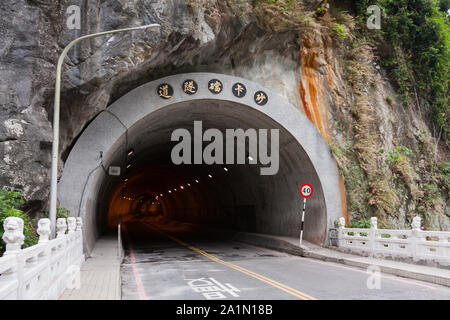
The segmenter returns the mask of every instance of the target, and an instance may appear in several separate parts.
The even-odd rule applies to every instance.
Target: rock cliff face
[[[450,214],[447,207],[448,187],[435,191],[424,191],[432,173],[426,170],[435,153],[433,139],[420,111],[411,107],[403,108],[383,70],[379,68],[371,46],[363,43],[355,47],[358,39],[339,37],[331,26],[336,19],[333,8],[323,7],[323,1],[298,1],[298,15],[289,16],[263,1],[175,0],[3,0],[0,4],[0,175],[0,185],[22,191],[26,201],[24,209],[32,215],[47,209],[49,188],[52,108],[55,64],[64,46],[78,36],[100,31],[158,22],[162,27],[157,31],[139,31],[82,42],[71,50],[64,63],[61,121],[61,159],[63,163],[77,137],[92,119],[120,96],[139,85],[166,75],[183,72],[208,71],[236,75],[256,81],[286,97],[291,103],[301,109],[317,127],[331,147],[343,175],[342,189],[346,194],[350,218],[365,218],[375,213],[386,226],[406,227],[413,216],[418,213],[424,216],[427,228],[450,229]],[[66,11],[72,5],[79,6],[81,20],[80,29],[69,29],[67,23],[74,11]],[[387,161],[398,146],[407,146],[414,154],[397,162]],[[356,28],[350,15],[340,13],[339,18],[349,33]]]

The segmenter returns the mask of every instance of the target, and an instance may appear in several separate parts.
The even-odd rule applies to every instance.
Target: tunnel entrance
[[[308,200],[308,211],[305,223],[305,239],[321,244],[326,240],[327,230],[341,214],[340,199],[337,168],[326,143],[316,129],[303,114],[278,95],[247,80],[224,75],[204,73],[193,73],[172,76],[149,83],[133,90],[121,98],[96,117],[79,138],[67,159],[59,186],[59,198],[61,205],[71,210],[71,215],[83,217],[85,222],[86,251],[90,251],[97,237],[106,229],[115,229],[120,215],[125,221],[148,216],[237,230],[287,236],[298,236],[302,201],[298,193],[298,187],[304,183],[310,183],[314,188],[314,196]],[[224,133],[228,129],[277,129],[279,133],[279,170],[274,175],[261,175],[262,163],[251,164],[253,155],[246,152],[246,162],[242,164],[174,164],[171,153],[177,142],[170,140],[174,130],[184,129],[194,135],[195,121],[201,121],[204,130],[216,129]],[[121,174],[117,176],[109,174],[109,167],[121,167]],[[219,81],[221,85],[219,93],[214,91],[211,81]],[[237,85],[242,86],[240,92],[236,94]],[[187,89],[186,82],[195,84]],[[264,103],[258,94],[265,97]]]

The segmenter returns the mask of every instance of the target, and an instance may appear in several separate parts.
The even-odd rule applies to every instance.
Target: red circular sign
[[[299,189],[300,194],[303,198],[307,198],[311,197],[313,193],[313,189],[311,185],[306,183],[302,185],[301,185]]]

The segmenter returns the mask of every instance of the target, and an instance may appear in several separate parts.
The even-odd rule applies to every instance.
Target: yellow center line
[[[174,237],[162,231],[151,226],[152,229],[163,234],[172,240],[178,243],[183,246],[188,248],[202,255],[215,262],[219,263],[243,273],[248,275],[259,280],[279,289],[285,292],[297,297],[303,300],[317,300],[317,299],[309,295],[283,284],[271,279],[249,270],[231,263],[222,260],[202,250],[190,245],[185,242]]]

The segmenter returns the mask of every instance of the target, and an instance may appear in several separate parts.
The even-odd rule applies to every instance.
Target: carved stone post
[[[81,257],[80,266],[83,261],[84,263],[83,249],[83,245],[82,226],[82,219],[81,217],[77,217],[76,220],[76,224],[77,240],[78,252],[78,256]]]
[[[340,217],[339,219],[338,232],[338,245],[339,247],[343,247],[344,243],[344,238],[343,240],[344,235],[345,223],[345,219],[344,217]]]
[[[2,238],[6,245],[6,251],[3,255],[15,254],[19,253],[24,242],[25,237],[23,233],[24,223],[22,219],[17,217],[7,217],[4,221],[3,225],[4,233]]]
[[[81,217],[77,217],[76,220],[76,229],[77,231],[81,231],[82,229],[82,219]]]
[[[370,252],[373,257],[375,255],[376,241],[377,219],[376,217],[371,217],[370,219],[370,223],[369,238],[369,242]]]
[[[22,300],[24,293],[24,267],[25,263],[23,255],[21,253],[21,246],[23,245],[25,237],[23,233],[24,223],[22,219],[17,217],[7,217],[4,221],[3,225],[4,231],[2,238],[6,245],[6,250],[4,256],[10,255],[15,257],[17,264],[15,270],[16,275],[18,284],[17,295],[17,300]]]
[[[66,220],[65,218],[58,218],[57,221],[56,225],[57,231],[57,238],[64,236],[67,229],[67,225]]]
[[[68,227],[68,231],[69,229],[68,233],[71,234],[75,233],[76,229],[76,218],[74,217],[69,217],[68,219],[67,217]]]
[[[39,220],[38,225],[37,232],[39,235],[39,244],[43,244],[48,242],[51,232],[51,223],[50,219],[46,218],[43,218]]]
[[[50,260],[51,258],[51,247],[50,249],[49,239],[51,235],[51,220],[47,218],[43,218],[38,221],[38,225],[37,232],[39,235],[39,241],[37,245],[46,246],[45,255],[40,259],[44,259],[45,267],[45,272],[42,273],[41,277],[41,281],[45,284],[46,288],[50,288],[52,279],[51,274]],[[46,297],[47,292],[44,296]]]
[[[421,239],[421,224],[422,218],[418,216],[417,216],[415,217],[414,217],[412,222],[411,225],[412,229],[411,234],[411,242],[412,254],[413,260],[418,260],[420,254],[419,250],[418,243]]]

